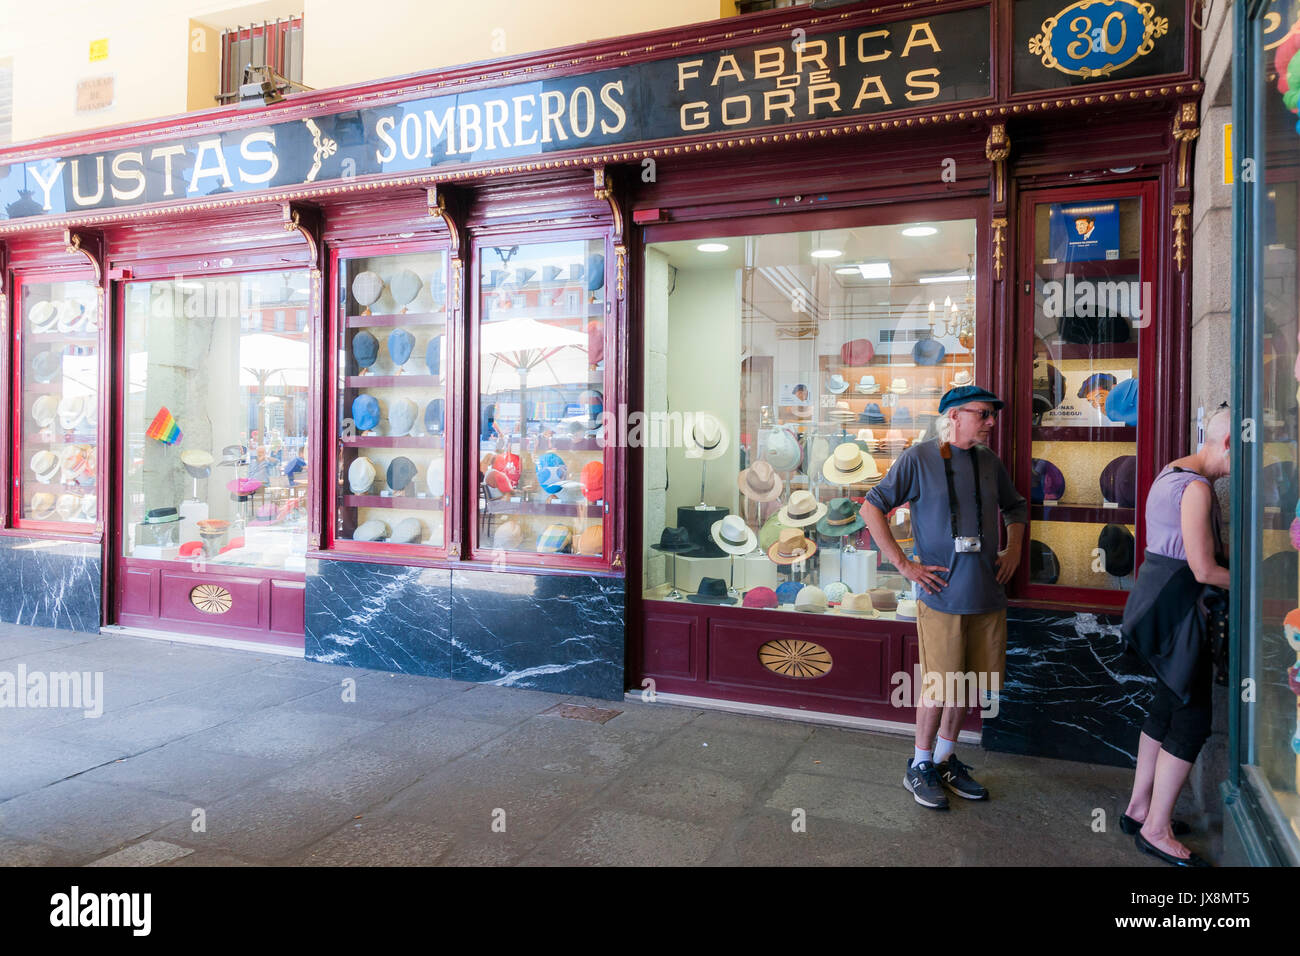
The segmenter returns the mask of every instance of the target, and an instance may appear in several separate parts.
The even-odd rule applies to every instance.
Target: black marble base
[[[5,535],[0,537],[0,622],[47,627],[96,634],[101,628],[102,558],[100,544]]]
[[[310,560],[306,582],[306,658],[324,662],[609,699],[621,699],[624,690],[625,584],[621,577],[512,573],[467,569],[420,569],[346,561]]]
[[[1135,765],[1140,730],[1156,680],[1137,659],[1124,654],[1124,642],[1120,632],[1120,615],[1066,614],[1014,608],[1009,610],[1006,676],[998,716],[983,723],[983,742],[986,749],[1128,767]]]

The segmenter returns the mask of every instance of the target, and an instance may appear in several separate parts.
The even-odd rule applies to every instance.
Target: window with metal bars
[[[296,87],[301,87],[303,51],[303,16],[292,17],[223,31],[221,39],[222,60],[221,65],[221,91],[216,99],[223,104],[238,100],[246,68],[261,67],[271,70],[278,89],[285,93]]]

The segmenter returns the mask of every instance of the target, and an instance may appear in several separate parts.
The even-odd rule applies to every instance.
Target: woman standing
[[[1141,850],[1175,866],[1210,866],[1175,838],[1190,828],[1172,818],[1173,807],[1199,752],[1211,731],[1211,651],[1199,600],[1207,587],[1228,588],[1229,576],[1221,545],[1221,514],[1212,482],[1229,474],[1231,417],[1225,404],[1208,422],[1205,443],[1197,452],[1166,465],[1151,485],[1145,508],[1147,525],[1145,561],[1125,607],[1122,629],[1126,640],[1157,675],[1156,692],[1141,734],[1133,790],[1121,827]]]

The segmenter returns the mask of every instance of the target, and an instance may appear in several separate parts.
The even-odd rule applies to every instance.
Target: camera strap
[[[960,537],[958,507],[953,472],[951,463],[952,451],[949,442],[942,442],[940,446],[940,453],[943,461],[947,486],[952,536],[954,540]],[[983,515],[981,483],[973,447],[969,450],[972,460],[972,467],[975,490],[975,500],[977,511],[977,533],[982,543],[983,537],[983,528],[982,519]]]

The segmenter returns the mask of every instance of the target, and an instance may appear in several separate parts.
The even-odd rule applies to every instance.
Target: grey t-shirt
[[[1027,522],[1027,502],[1016,489],[1003,464],[989,448],[978,444],[967,450],[951,447],[959,533],[963,536],[976,536],[979,525],[975,503],[974,462],[978,462],[984,515],[981,552],[956,554],[953,539],[946,478],[938,440],[930,440],[911,446],[902,453],[880,483],[866,494],[866,501],[886,513],[910,501],[915,558],[923,564],[944,566],[950,571],[939,575],[949,582],[937,595],[919,589],[919,599],[932,609],[951,614],[978,614],[1005,608],[1006,592],[996,578],[996,561],[1000,535],[999,512],[1007,524]]]

